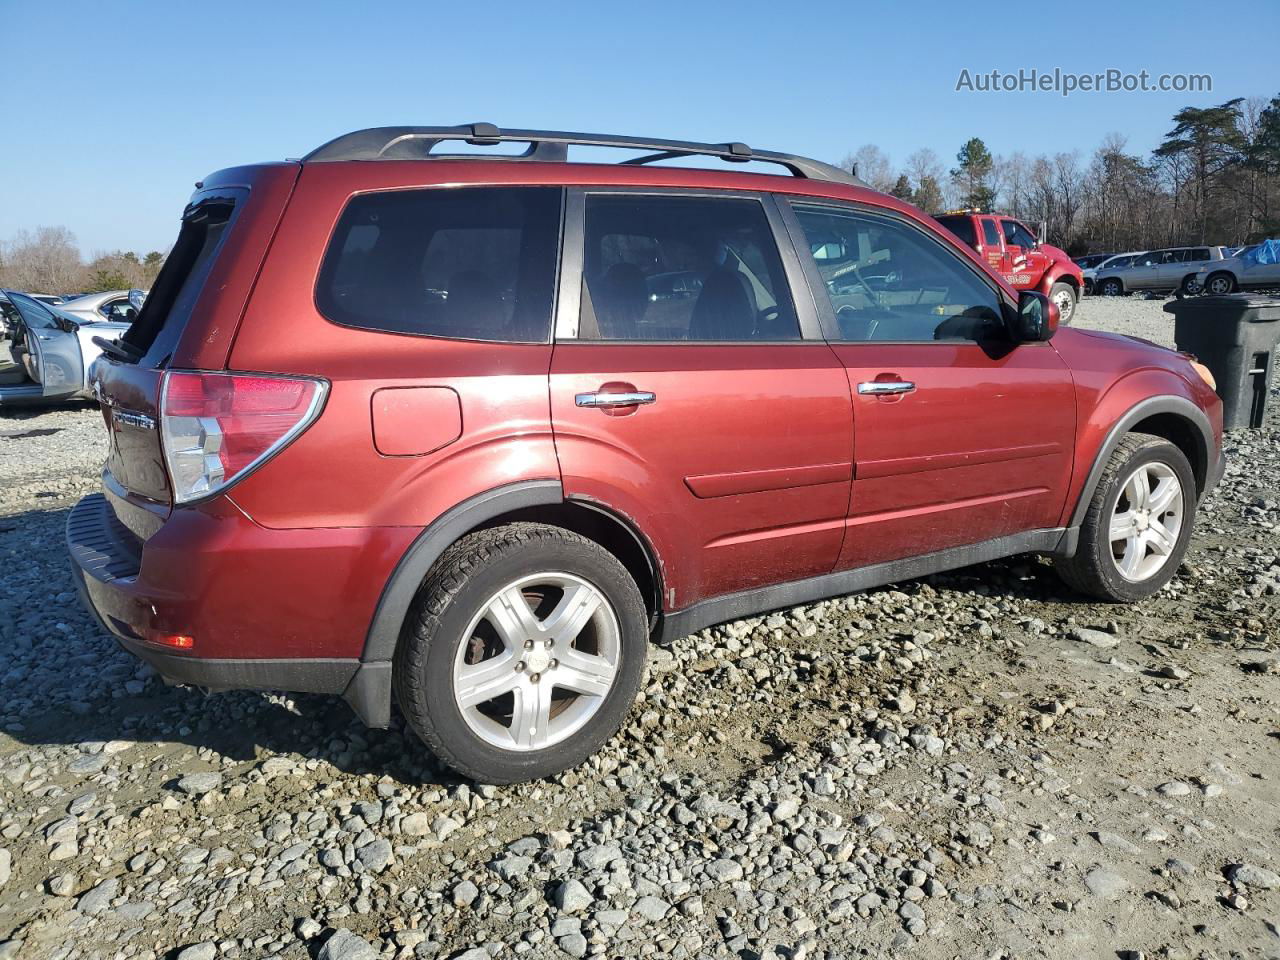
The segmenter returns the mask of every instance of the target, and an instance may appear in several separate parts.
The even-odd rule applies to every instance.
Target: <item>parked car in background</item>
[[[1073,258],[1073,262],[1083,270],[1098,266],[1116,254],[1109,253],[1102,253],[1080,256]]]
[[[726,145],[475,126],[371,129],[340,137],[294,162],[242,166],[204,177],[185,210],[178,238],[134,327],[93,366],[109,443],[102,488],[70,511],[66,538],[82,596],[120,643],[173,681],[215,689],[253,687],[342,694],[370,726],[388,726],[394,697],[410,726],[443,761],[486,784],[546,777],[584,760],[623,724],[642,678],[650,637],[669,640],[724,621],[1010,554],[1047,553],[1072,587],[1113,602],[1148,598],[1172,578],[1188,545],[1197,505],[1222,475],[1221,407],[1206,369],[1182,354],[1134,339],[1058,327],[1057,303],[1038,291],[1017,291],[981,257],[921,211],[817,160]],[[522,145],[539,161],[436,154],[457,142]],[[671,156],[779,165],[789,176],[657,164]],[[568,148],[638,151],[628,163],[570,163]]]
[[[116,290],[85,295],[59,305],[62,310],[78,318],[94,322],[105,320],[127,324],[132,323],[136,316],[138,308],[130,299],[131,293],[140,294],[145,299],[145,291]]]
[[[0,376],[0,405],[22,402],[62,400],[93,397],[88,378],[88,368],[102,352],[102,347],[93,340],[98,337],[110,342],[119,341],[130,325],[103,320],[85,322],[55,307],[22,293],[7,290],[2,291],[13,328],[8,339],[8,362]]]
[[[1171,293],[1176,290],[1191,296],[1201,291],[1200,273],[1203,268],[1224,260],[1225,248],[1218,246],[1189,246],[1164,248],[1141,254],[1125,265],[1112,264],[1097,270],[1094,280],[1095,291],[1106,296],[1115,296],[1142,291]]]
[[[1095,292],[1095,283],[1098,272],[1103,269],[1115,268],[1119,269],[1127,266],[1132,263],[1135,258],[1141,256],[1146,251],[1132,251],[1126,253],[1106,255],[1102,261],[1093,266],[1082,269],[1082,275],[1086,293],[1091,294]]]
[[[1206,263],[1201,268],[1196,280],[1204,292],[1215,295],[1227,294],[1239,290],[1259,290],[1280,288],[1280,240],[1269,239],[1253,246],[1245,248],[1237,255],[1218,262]]]
[[[1062,323],[1070,323],[1079,300],[1084,292],[1081,268],[1061,249],[1045,243],[1041,231],[1034,231],[1013,217],[968,209],[947,212],[936,218],[938,222],[972,248],[1016,290],[1035,290],[1050,297],[1058,307]]]

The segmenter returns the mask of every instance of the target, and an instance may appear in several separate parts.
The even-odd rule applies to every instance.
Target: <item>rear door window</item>
[[[347,326],[392,333],[502,342],[546,342],[550,339],[563,191],[554,187],[464,188],[374,192],[353,198],[344,210],[324,258],[316,294],[317,309],[330,321]]]
[[[579,339],[674,341],[780,341],[801,339],[798,321],[768,217],[761,203],[756,199],[633,195],[588,195],[587,201]]]
[[[990,218],[984,218],[981,220],[984,239],[984,245],[988,247],[1000,248],[1001,243],[999,231],[994,221]]]

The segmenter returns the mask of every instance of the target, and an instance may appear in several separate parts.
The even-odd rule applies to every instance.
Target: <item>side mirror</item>
[[[1047,220],[1040,220],[1037,225],[1037,246],[1043,245],[1047,239]]]
[[[1048,341],[1057,331],[1060,320],[1060,314],[1056,305],[1046,295],[1032,291],[1021,291],[1019,299],[1017,319],[1014,332],[1015,338],[1018,342],[1039,342]]]

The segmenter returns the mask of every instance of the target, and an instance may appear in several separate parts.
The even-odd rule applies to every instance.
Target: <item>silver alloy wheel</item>
[[[1122,290],[1119,280],[1109,279],[1102,284],[1102,292],[1104,296],[1119,296]]]
[[[1163,568],[1177,545],[1183,522],[1184,510],[1184,495],[1178,476],[1170,466],[1161,462],[1150,462],[1137,467],[1125,481],[1113,511],[1109,529],[1109,537],[1113,561],[1119,574],[1131,583],[1147,580]]]
[[[1195,277],[1190,277],[1184,281],[1183,290],[1188,295],[1197,295],[1203,291],[1203,286]]]
[[[1054,298],[1055,302],[1058,307],[1060,323],[1064,325],[1068,324],[1075,305],[1075,298],[1073,293],[1069,290],[1061,290]]]
[[[1233,284],[1229,277],[1223,275],[1219,275],[1212,278],[1208,283],[1209,292],[1215,295],[1225,295],[1231,292]]]
[[[621,632],[616,614],[601,591],[582,578],[564,572],[543,572],[519,578],[493,594],[471,621],[455,653],[452,680],[455,702],[468,729],[487,743],[504,750],[522,752],[540,750],[567,739],[583,727],[600,708],[613,684],[620,664]]]

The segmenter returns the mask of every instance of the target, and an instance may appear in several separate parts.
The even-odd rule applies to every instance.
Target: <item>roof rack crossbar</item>
[[[755,161],[781,165],[796,177],[866,186],[856,176],[833,165],[803,157],[769,151],[757,151],[740,142],[712,143],[642,138],[615,135],[533,130],[503,130],[490,123],[473,123],[450,127],[429,127],[409,126],[370,128],[343,135],[319,147],[303,157],[303,162],[324,162],[354,160],[453,158],[460,156],[432,152],[441,143],[461,141],[473,145],[494,145],[511,142],[529,144],[527,151],[516,155],[502,155],[499,159],[562,162],[566,160],[568,146],[600,147],[652,151],[645,155],[621,161],[625,165],[638,165],[682,157],[707,156],[737,163]]]

